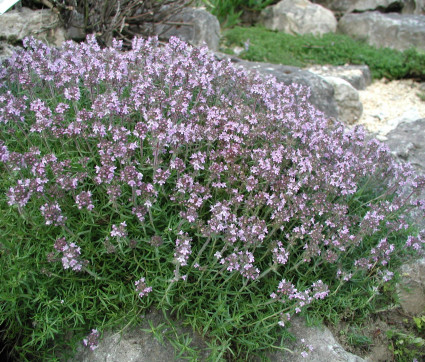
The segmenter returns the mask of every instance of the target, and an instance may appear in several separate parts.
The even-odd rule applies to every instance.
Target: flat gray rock
[[[305,69],[315,74],[326,77],[337,77],[343,79],[351,84],[355,89],[359,90],[363,90],[372,83],[370,68],[366,65],[346,65],[342,66],[322,65],[316,65]]]
[[[24,39],[25,37],[32,36],[54,46],[60,46],[65,40],[65,31],[60,25],[58,16],[48,9],[42,10],[32,10],[23,6],[20,10],[12,10],[5,13],[0,16],[0,39],[7,41],[9,43],[18,43]]]
[[[425,119],[420,119],[413,122],[399,124],[397,128],[386,135],[387,139],[385,142],[390,148],[393,154],[402,160],[409,162],[421,173],[425,173]]]
[[[140,328],[133,327],[126,330],[121,334],[120,331],[108,331],[103,335],[97,348],[92,350],[81,343],[74,357],[66,362],[151,362],[174,361],[182,362],[188,360],[184,356],[178,357],[173,346],[164,336],[168,333],[172,333],[171,328],[167,326],[167,322],[162,313],[158,311],[153,311],[146,314]],[[200,352],[198,356],[199,360],[206,360],[208,355],[207,346],[200,336],[196,334],[188,327],[183,327],[177,322],[177,331],[180,336],[187,334],[192,340],[191,347],[197,348]],[[148,331],[143,331],[143,329],[151,329],[150,324],[157,329],[160,340],[155,337],[154,334]],[[166,325],[162,328],[158,327],[162,324]]]
[[[359,40],[364,40],[369,44],[378,47],[387,47],[403,51],[413,47],[419,50],[425,51],[425,15],[404,15],[395,13],[385,14],[377,12],[366,12],[364,13],[350,13],[343,16],[338,23],[338,31]]]

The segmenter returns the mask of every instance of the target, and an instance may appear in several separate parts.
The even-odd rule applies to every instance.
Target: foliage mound
[[[407,212],[418,205],[423,215],[424,203],[415,199],[424,186],[424,179],[415,177],[410,166],[397,164],[384,145],[375,140],[366,141],[363,129],[346,130],[340,123],[331,123],[308,102],[308,90],[298,85],[287,86],[238,69],[226,61],[217,62],[206,48],[195,49],[174,38],[163,47],[154,39],[134,39],[131,52],[121,52],[121,43],[114,41],[112,47],[101,49],[92,36],[83,44],[67,42],[62,49],[50,48],[33,39],[25,40],[26,49],[14,54],[0,69],[0,124],[1,246],[0,323],[6,326],[8,340],[16,340],[15,351],[22,359],[56,357],[64,344],[83,343],[94,350],[103,330],[125,324],[135,324],[150,306],[175,314],[204,335],[209,345],[211,360],[248,358],[272,347],[285,350],[286,327],[293,316],[300,313],[312,318],[332,318],[370,309],[404,253],[422,248],[424,233],[413,233]]]
[[[225,41],[228,47],[236,46],[245,47],[245,51],[240,54],[243,59],[302,67],[314,64],[330,64],[334,65],[357,64],[365,64],[369,66],[373,78],[378,79],[385,77],[391,80],[394,79],[413,78],[425,80],[425,54],[419,53],[413,48],[402,52],[388,48],[376,48],[364,42],[353,39],[346,35],[329,33],[319,37],[311,35],[292,35],[281,32],[276,32],[260,27],[236,27],[225,32]]]

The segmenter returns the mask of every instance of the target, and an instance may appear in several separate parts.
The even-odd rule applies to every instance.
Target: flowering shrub
[[[376,140],[366,141],[363,129],[346,130],[340,123],[333,123],[308,103],[308,90],[295,84],[290,87],[238,69],[226,61],[216,62],[206,48],[195,49],[174,38],[164,47],[155,39],[134,39],[131,51],[121,52],[121,43],[115,40],[111,48],[101,49],[92,36],[83,44],[68,42],[59,51],[30,38],[25,41],[26,49],[13,55],[0,70],[0,165],[5,198],[3,225],[13,237],[4,246],[12,256],[22,248],[38,261],[27,271],[38,276],[26,283],[42,284],[46,294],[38,297],[46,303],[46,313],[60,313],[62,322],[82,330],[87,325],[100,329],[141,313],[150,305],[178,313],[213,341],[219,357],[227,353],[240,357],[270,348],[295,313],[308,313],[312,304],[316,313],[326,308],[338,311],[338,300],[361,284],[369,304],[379,287],[391,278],[394,263],[407,249],[422,249],[425,233],[414,233],[408,225],[410,208],[425,210],[425,203],[417,199],[425,180],[415,176],[410,166],[395,163],[386,147]],[[28,333],[27,347],[61,334],[58,328],[37,333],[23,323]],[[78,297],[61,297],[73,289]],[[62,254],[60,259],[52,256],[54,249]],[[5,307],[16,326],[14,314]],[[31,320],[34,312],[24,309]],[[40,318],[36,328],[44,328]]]

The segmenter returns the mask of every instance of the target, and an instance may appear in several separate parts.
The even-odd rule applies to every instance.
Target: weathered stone
[[[378,47],[388,47],[402,51],[414,47],[425,52],[425,15],[404,15],[392,13],[390,14],[384,14],[377,12],[364,12],[366,13],[352,14],[354,13],[344,15],[340,20],[338,24],[338,28],[339,32],[346,34],[356,39],[366,41],[371,45]]]
[[[334,66],[327,65],[323,66],[318,65],[307,68],[307,70],[313,73],[321,76],[328,77],[328,76],[341,78],[350,83],[355,89],[359,90],[363,90],[372,83],[371,74],[368,65],[356,65]]]
[[[291,322],[291,326],[289,330],[298,340],[290,347],[294,352],[293,354],[287,353],[277,353],[269,354],[268,356],[272,362],[300,362],[304,361],[321,362],[325,361],[340,362],[361,362],[365,360],[360,357],[345,351],[343,348],[336,340],[329,329],[324,326],[320,327],[307,327],[304,321],[300,317]],[[301,342],[300,344],[301,339],[305,340],[305,345],[310,345],[313,347],[313,351],[308,353],[307,359],[300,354],[305,349]]]
[[[63,28],[61,28],[58,16],[50,10],[33,10],[23,7],[22,9],[9,11],[2,15],[1,14],[0,39],[1,39],[13,44],[21,41],[28,36],[32,36],[54,46],[60,46],[65,40],[65,32]]]
[[[323,6],[326,8],[331,10],[336,13],[341,14],[346,13],[348,10],[353,4],[353,0],[313,0],[312,2]]]
[[[404,312],[412,316],[423,314],[425,307],[425,259],[420,259],[404,265],[400,269],[401,277],[400,283],[397,286],[397,290],[400,300],[400,304]]]
[[[72,359],[67,362],[147,362],[170,361],[184,361],[188,359],[181,358],[175,359],[176,355],[175,350],[171,343],[167,340],[165,334],[170,332],[170,326],[161,329],[159,326],[169,324],[160,311],[151,311],[145,315],[143,323],[140,327],[132,327],[120,334],[119,330],[114,332],[108,331],[103,335],[97,348],[92,351],[81,343]],[[174,322],[177,332],[181,335],[188,334],[192,339],[191,347],[193,347],[200,351],[199,357],[205,361],[208,355],[207,345],[198,334],[194,333],[190,328],[182,326],[180,322]],[[155,328],[163,341],[158,341],[154,334],[148,331],[143,331],[143,329],[151,330],[149,322]]]
[[[336,19],[331,11],[319,5],[310,2],[306,0],[283,0],[277,4],[266,8],[261,13],[259,21],[268,29],[281,31],[292,34],[308,34],[321,35],[325,33],[335,32],[337,24]]]
[[[385,142],[387,143],[393,153],[402,160],[410,162],[420,173],[425,173],[425,119],[421,119],[408,123],[402,123],[395,129],[386,135],[387,139]]]
[[[388,133],[385,142],[389,147],[392,153],[402,161],[405,162],[409,162],[415,169],[418,174],[425,175],[425,118],[424,118],[411,122],[400,123],[397,128]],[[424,212],[417,208],[410,211],[410,216],[420,229],[425,229],[425,217]],[[405,295],[406,303],[404,308],[413,310],[415,304],[413,301],[409,307],[412,298]],[[425,199],[425,191],[424,189],[418,198]],[[421,299],[425,304],[425,297]],[[424,269],[424,279],[425,277],[425,267]]]
[[[172,36],[175,36],[193,45],[198,46],[204,43],[212,50],[218,50],[220,37],[220,26],[216,17],[203,9],[197,8],[184,8],[182,11],[170,18],[169,23],[181,23],[181,25],[173,24],[163,24],[155,26],[155,34],[162,38],[168,39]]]
[[[358,0],[347,10],[354,12],[363,12],[376,10],[386,12],[400,12],[404,5],[404,0]]]
[[[362,104],[359,100],[359,95],[357,90],[353,87],[346,80],[336,77],[324,77],[324,79],[332,85],[334,89],[334,94],[335,100],[337,104],[338,116],[339,121],[343,123],[351,125],[352,124],[359,120],[362,114],[363,110]]]
[[[153,311],[145,316],[142,326],[138,328],[132,328],[122,333],[105,332],[97,348],[93,351],[81,344],[77,349],[76,354],[67,362],[113,362],[117,361],[136,362],[179,361],[185,361],[184,356],[175,360],[175,350],[164,334],[171,331],[162,313]],[[311,345],[313,349],[307,360],[319,362],[326,361],[360,362],[365,361],[359,357],[345,351],[335,339],[328,328],[307,327],[303,319],[295,317],[291,323],[290,331],[298,340],[290,344],[289,348],[294,351],[294,354],[284,353],[280,351],[268,353],[269,361],[278,362],[282,361],[297,362],[306,361],[301,355],[303,348],[302,338],[306,345]],[[203,339],[188,327],[182,327],[181,322],[174,322],[176,330],[179,335],[186,334],[192,338],[191,347],[195,348],[199,353],[197,360],[207,360],[209,353],[207,346]],[[163,341],[159,342],[152,333],[143,331],[142,329],[151,329],[148,322],[152,324]],[[166,325],[162,328],[157,327],[162,324]]]
[[[403,15],[404,14],[408,14],[423,15],[425,14],[425,0],[404,0],[404,6],[402,10]]]
[[[359,1],[351,0],[314,0],[311,2],[319,4],[331,10],[339,16],[349,12],[360,12],[376,10],[387,13],[390,12],[400,12],[404,14],[417,14],[415,15],[425,14],[425,0],[357,0]]]
[[[288,66],[266,63],[245,61],[237,58],[232,58],[232,61],[238,65],[246,69],[256,71],[262,74],[275,76],[278,81],[288,85],[293,83],[302,85],[310,88],[311,92],[309,100],[317,109],[321,111],[327,116],[331,118],[337,118],[338,116],[337,105],[334,98],[334,88],[322,77],[305,70],[296,67]],[[220,59],[224,58],[219,56]]]

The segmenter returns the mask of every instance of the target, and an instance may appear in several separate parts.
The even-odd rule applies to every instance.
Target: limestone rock
[[[425,307],[425,259],[420,259],[404,265],[400,269],[401,276],[401,280],[397,287],[401,306],[405,313],[414,316],[416,316],[424,313]]]
[[[361,118],[363,109],[362,104],[359,100],[359,95],[356,89],[349,84],[346,80],[336,77],[324,77],[324,79],[332,85],[334,89],[334,94],[335,100],[337,104],[338,116],[339,121],[343,123],[351,125]]]
[[[329,329],[325,327],[307,327],[304,321],[300,317],[291,322],[291,326],[289,330],[297,339],[297,340],[292,347],[295,353],[294,354],[286,353],[285,354],[279,353],[270,354],[269,357],[272,362],[301,362],[308,361],[321,362],[325,361],[340,362],[361,362],[365,360],[360,357],[345,351],[343,348],[336,340]],[[305,359],[301,354],[303,347],[300,342],[303,338],[306,345],[310,345],[313,347],[313,351],[308,353],[308,355]]]
[[[182,362],[188,360],[183,358],[175,359],[175,350],[172,344],[166,339],[165,334],[171,331],[169,327],[160,328],[159,325],[168,323],[161,312],[155,310],[146,314],[143,321],[142,326],[130,328],[121,334],[119,331],[108,331],[103,335],[97,348],[93,351],[81,344],[77,349],[76,355],[67,362],[144,362],[177,361]],[[190,328],[181,326],[181,323],[175,322],[179,335],[188,334],[192,339],[191,347],[197,348],[200,352],[199,356],[201,360],[206,360],[208,353],[205,343],[199,335],[194,333]],[[150,323],[156,329],[162,340],[161,343],[150,331]],[[142,331],[146,329],[149,331]]]
[[[60,46],[65,40],[65,31],[60,25],[58,16],[49,10],[34,10],[24,7],[19,10],[15,10],[9,11],[1,15],[0,30],[0,38],[12,44],[22,41],[26,36],[32,36],[54,46]]]
[[[404,3],[405,3],[403,8],[402,11],[403,14],[425,15],[425,0],[405,0]]]
[[[425,173],[425,119],[420,119],[413,122],[406,123],[402,123],[395,129],[386,135],[387,139],[386,142],[391,149],[392,153],[404,161],[410,162],[420,173]]]
[[[363,90],[371,84],[371,74],[368,65],[355,65],[335,66],[327,65],[323,66],[317,65],[307,68],[307,70],[315,74],[326,77],[328,76],[341,78],[350,83],[355,89],[359,90]]]
[[[353,0],[314,0],[313,3],[319,4],[323,6],[328,9],[332,10],[333,12],[341,14],[342,13],[346,13],[350,8],[353,4]]]
[[[359,12],[372,11],[374,10],[386,13],[391,12],[396,12],[404,14],[417,14],[415,15],[425,14],[425,0],[353,0],[314,0],[313,2],[321,5],[331,10],[338,15],[342,15],[348,12]]]
[[[172,345],[165,337],[168,326],[157,330],[157,334],[162,335],[163,343],[159,342],[152,333],[143,331],[142,329],[150,329],[149,322],[157,329],[160,324],[167,323],[162,314],[157,311],[152,311],[145,316],[143,324],[140,328],[133,328],[126,331],[122,334],[110,332],[104,334],[97,348],[93,351],[81,344],[77,349],[76,354],[67,362],[114,362],[119,361],[132,362],[152,362],[176,360],[181,361],[188,360],[181,358],[175,359],[175,351]],[[294,354],[284,353],[280,351],[268,353],[269,360],[274,362],[287,361],[291,362],[312,361],[320,362],[324,361],[341,362],[364,362],[362,358],[345,351],[335,339],[329,329],[325,327],[317,328],[307,327],[303,319],[299,318],[294,318],[291,324],[290,331],[298,340],[288,347],[295,352]],[[178,334],[186,334],[192,338],[191,346],[199,351],[198,360],[203,361],[207,360],[209,353],[207,345],[200,336],[196,334],[188,327],[183,327],[177,320],[175,323]],[[303,349],[301,339],[305,340],[305,345],[311,345],[313,350],[306,359],[301,356]]]
[[[184,8],[182,11],[170,18],[169,22],[176,23],[182,23],[182,25],[173,25],[161,24],[155,27],[155,34],[162,38],[168,39],[172,36],[176,36],[181,39],[193,45],[198,46],[204,43],[212,50],[218,50],[220,37],[220,26],[217,18],[205,10],[198,8]]]
[[[402,161],[411,163],[418,174],[425,175],[425,118],[411,122],[398,124],[398,127],[386,135],[387,140],[385,142],[389,147],[392,153]],[[406,290],[401,291],[400,299],[404,299],[401,304],[405,311],[413,311],[421,306],[423,313],[425,305],[425,265],[421,264],[420,269],[423,276],[421,288],[416,282],[411,282],[402,281],[401,286],[413,284],[412,294],[408,294]],[[424,212],[417,207],[408,213],[420,229],[425,229],[425,219]],[[422,296],[421,301],[415,302],[415,293]],[[425,199],[425,191],[424,189],[418,198]]]
[[[261,12],[260,18],[260,22],[268,29],[281,31],[292,34],[307,34],[322,35],[322,34],[336,31],[337,22],[335,17],[331,11],[319,5],[310,2],[306,0],[283,0],[275,5],[268,7]]]
[[[384,14],[377,12],[366,12],[357,14],[352,13],[344,15],[340,20],[338,24],[338,31],[360,40],[365,40],[371,45],[378,47],[387,47],[403,51],[412,47],[425,51],[425,15],[403,15],[394,13],[388,14]]]
[[[376,10],[380,10],[384,12],[398,12],[402,9],[404,4],[404,0],[357,0],[347,11],[359,12],[363,12]]]

